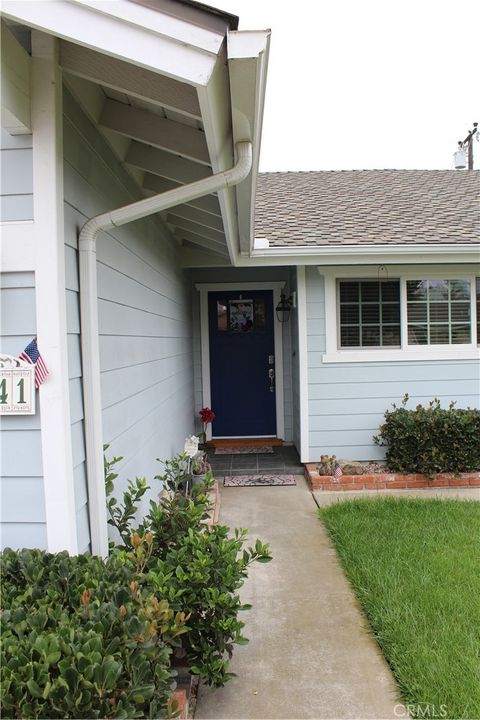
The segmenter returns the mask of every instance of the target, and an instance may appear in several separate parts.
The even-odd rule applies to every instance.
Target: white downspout
[[[246,178],[250,172],[252,164],[252,142],[240,142],[236,145],[237,161],[234,167],[201,180],[96,216],[87,221],[80,231],[78,244],[79,252],[80,305],[81,321],[81,340],[83,375],[84,424],[89,502],[89,510],[92,554],[104,556],[108,555],[108,541],[103,459],[103,442],[98,325],[96,257],[96,239],[100,231],[125,224],[181,204],[202,196],[236,185]]]

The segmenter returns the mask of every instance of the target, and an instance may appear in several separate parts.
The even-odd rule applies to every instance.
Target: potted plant
[[[205,484],[206,479],[211,476],[211,466],[209,462],[207,454],[203,451],[198,451],[192,459],[191,470],[192,468],[192,484],[195,485]]]

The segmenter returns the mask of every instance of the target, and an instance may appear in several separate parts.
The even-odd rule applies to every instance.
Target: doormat
[[[233,487],[268,486],[287,486],[296,485],[296,483],[294,475],[286,474],[280,474],[276,475],[272,474],[266,475],[249,475],[225,476],[224,481],[224,486],[229,487]]]
[[[242,454],[273,454],[273,447],[269,446],[246,446],[244,447],[241,446],[237,447],[215,447],[215,454],[221,455]]]

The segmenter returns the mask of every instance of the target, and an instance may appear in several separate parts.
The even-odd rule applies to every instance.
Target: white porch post
[[[58,43],[55,38],[37,31],[32,31],[32,117],[33,141],[34,222],[37,333],[39,348],[49,371],[49,376],[39,389],[44,484],[48,551],[53,552],[65,550],[75,554],[78,550],[75,505],[70,417],[65,286],[64,245],[62,123],[62,77],[58,62]]]
[[[307,312],[306,277],[305,266],[297,266],[297,301],[298,323],[298,352],[299,374],[300,418],[300,459],[302,463],[309,462],[310,457],[309,440],[309,407],[308,366]]]

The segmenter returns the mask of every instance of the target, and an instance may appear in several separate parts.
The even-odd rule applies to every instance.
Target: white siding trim
[[[203,406],[210,407],[211,399],[210,368],[209,337],[208,308],[208,292],[224,291],[273,290],[274,336],[275,364],[275,381],[277,437],[283,438],[285,433],[284,402],[283,359],[283,331],[282,324],[276,319],[275,308],[280,299],[281,290],[285,286],[285,282],[233,282],[231,283],[199,283],[194,286],[200,293],[200,327],[202,370],[202,386]],[[207,430],[207,439],[211,440],[211,425]]]
[[[65,291],[63,195],[62,116],[62,79],[58,61],[58,44],[55,39],[33,30],[32,35],[32,110],[33,138],[34,222],[36,256],[36,298],[37,330],[39,347],[50,374],[39,390],[44,485],[48,550],[52,552],[67,550],[74,555],[78,552],[70,420]]]
[[[300,413],[300,461],[303,463],[309,461],[309,438],[308,375],[308,355],[307,332],[307,313],[306,280],[305,266],[297,266],[297,301],[298,345],[299,387]]]
[[[391,361],[415,361],[480,359],[480,352],[475,343],[475,277],[480,270],[477,266],[468,266],[437,265],[427,268],[407,266],[396,266],[390,269],[389,277],[400,279],[401,313],[401,329],[402,347],[389,349],[381,348],[364,350],[360,349],[344,350],[338,347],[337,296],[336,278],[378,278],[380,268],[374,267],[323,268],[317,267],[320,274],[324,276],[325,294],[325,311],[326,351],[322,359],[322,363],[353,363]],[[471,315],[472,343],[459,345],[439,345],[413,346],[407,344],[407,322],[406,279],[432,279],[434,278],[443,279],[469,279],[471,286]],[[385,279],[386,275],[382,270],[381,278]]]

